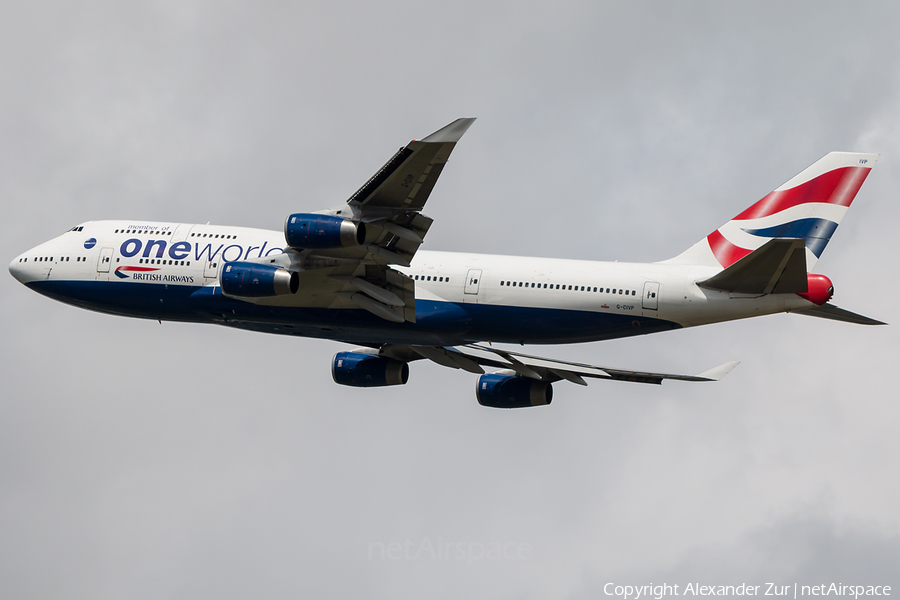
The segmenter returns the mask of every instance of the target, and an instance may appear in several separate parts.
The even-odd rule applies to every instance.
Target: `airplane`
[[[667,379],[695,382],[719,381],[738,363],[728,362],[695,376],[637,371],[541,358],[494,346],[500,344],[557,344],[606,340],[784,312],[867,325],[884,324],[830,304],[834,289],[829,277],[811,272],[879,155],[833,151],[674,258],[653,263],[630,263],[419,251],[433,221],[421,212],[454,147],[476,119],[460,118],[429,136],[400,148],[342,207],[287,216],[282,232],[241,227],[128,220],[86,222],[16,257],[9,266],[10,274],[32,290],[65,303],[99,312],[157,320],[210,323],[259,332],[336,340],[361,347],[335,354],[331,374],[337,384],[359,387],[402,385],[408,381],[410,362],[423,359],[479,375],[475,394],[480,405],[497,408],[521,408],[551,404],[554,382],[566,381],[581,385],[591,378],[658,384]]]

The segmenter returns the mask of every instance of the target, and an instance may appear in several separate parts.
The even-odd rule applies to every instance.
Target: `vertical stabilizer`
[[[691,264],[727,268],[771,240],[781,238],[795,238],[805,240],[807,270],[812,269],[878,158],[878,154],[831,152],[821,159],[682,253],[664,263]]]

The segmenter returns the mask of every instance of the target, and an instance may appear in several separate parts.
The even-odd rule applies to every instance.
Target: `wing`
[[[413,141],[401,149],[339,208],[311,213],[307,216],[327,215],[357,222],[364,238],[360,244],[343,247],[288,249],[285,254],[274,258],[267,257],[252,261],[278,265],[298,274],[300,293],[272,298],[238,298],[259,304],[283,305],[340,309],[364,309],[386,320],[396,322],[415,322],[415,285],[413,279],[394,269],[390,265],[409,266],[432,223],[421,211],[457,142],[473,123],[475,118],[461,118],[419,141]]]
[[[419,141],[412,141],[401,149],[358,190],[347,200],[355,220],[367,224],[366,246],[362,249],[368,254],[364,258],[378,264],[409,266],[433,221],[421,212],[445,165],[457,142],[474,122],[475,118],[461,118]]]
[[[347,201],[355,220],[367,224],[366,245],[340,254],[356,260],[355,264],[343,264],[328,275],[331,280],[341,284],[335,291],[331,308],[362,308],[384,319],[396,322],[415,321],[415,287],[412,279],[389,267],[393,265],[409,266],[433,221],[420,212],[425,204],[457,142],[474,122],[475,118],[460,118],[421,140],[411,142],[400,150],[360,188]],[[308,257],[314,264],[316,255]]]
[[[387,345],[378,350],[381,355],[405,362],[425,358],[447,367],[461,369],[478,374],[484,374],[483,366],[499,368],[503,374],[516,375],[550,383],[561,380],[565,380],[581,385],[587,385],[584,377],[644,383],[660,384],[665,379],[696,382],[720,380],[736,366],[738,362],[728,362],[697,375],[684,375],[638,371],[588,365],[532,356],[480,345],[473,344],[453,347]]]
[[[349,199],[348,203],[374,215],[380,215],[387,211],[421,211],[456,143],[474,122],[475,118],[460,118],[425,138],[419,141],[413,141],[401,149]]]

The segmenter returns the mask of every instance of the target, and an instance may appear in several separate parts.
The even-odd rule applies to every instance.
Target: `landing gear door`
[[[468,295],[477,295],[479,291],[479,284],[483,270],[477,269],[470,269],[468,272],[464,292]]]
[[[643,289],[642,307],[647,310],[651,310],[655,311],[658,310],[658,297],[660,284],[657,282],[645,282]]]
[[[101,249],[98,261],[97,270],[98,273],[107,273],[110,271],[111,261],[112,256],[115,248],[110,247],[106,247]]]

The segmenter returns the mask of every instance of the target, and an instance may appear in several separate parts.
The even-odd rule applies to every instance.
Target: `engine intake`
[[[333,357],[332,372],[333,380],[338,384],[356,387],[377,387],[406,384],[409,376],[409,368],[407,363],[372,354],[349,352],[340,352]]]
[[[293,248],[300,249],[325,249],[358,246],[364,244],[366,233],[365,225],[335,216],[301,213],[289,215],[285,223],[285,238],[288,245]]]
[[[476,394],[479,404],[489,407],[498,408],[520,408],[550,404],[552,400],[552,388],[551,384],[516,375],[505,375],[501,373],[484,374],[479,378],[476,389]]]
[[[219,282],[224,294],[239,297],[267,297],[291,294],[295,294],[299,288],[299,275],[287,269],[270,265],[247,262],[232,262],[226,264],[221,270]]]

